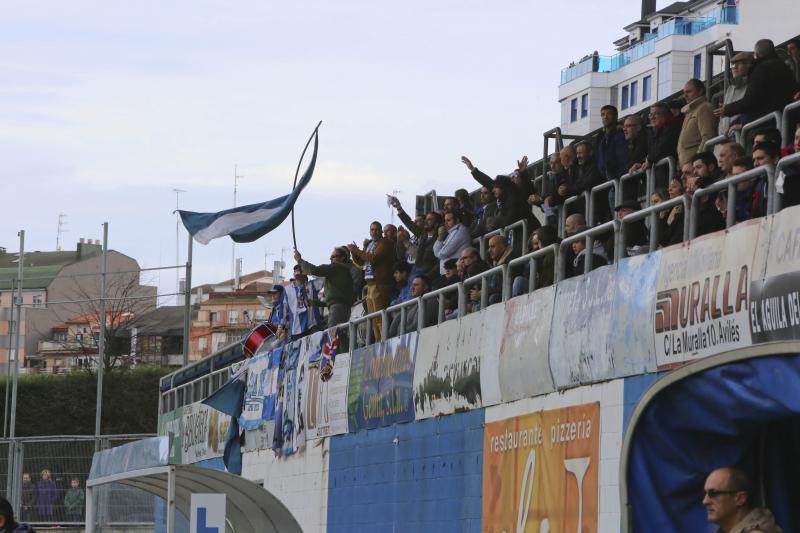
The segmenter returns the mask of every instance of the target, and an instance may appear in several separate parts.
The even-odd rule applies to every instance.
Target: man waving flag
[[[214,213],[202,213],[179,210],[182,222],[194,239],[203,244],[207,244],[213,239],[229,235],[233,241],[241,243],[252,242],[278,227],[290,213],[300,193],[310,180],[315,167],[318,145],[318,125],[309,139],[309,144],[313,137],[314,143],[312,156],[308,167],[291,192],[287,195],[261,203],[237,207]]]

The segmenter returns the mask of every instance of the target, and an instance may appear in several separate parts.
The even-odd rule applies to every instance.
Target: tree
[[[131,356],[131,330],[150,312],[156,308],[156,287],[141,284],[139,272],[109,272],[106,276],[105,318],[101,319],[101,282],[100,275],[88,283],[85,279],[73,278],[73,287],[68,293],[68,302],[59,305],[54,314],[64,322],[53,329],[53,340],[58,356],[78,361],[77,367],[89,371],[96,370],[101,327],[105,326],[105,348],[103,356],[104,372],[131,367],[133,362]]]

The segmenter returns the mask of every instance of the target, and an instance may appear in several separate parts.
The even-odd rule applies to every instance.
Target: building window
[[[622,87],[621,94],[620,106],[622,110],[623,110],[627,109],[628,105],[629,95],[629,87],[630,86],[626,85]]]
[[[645,102],[651,99],[651,90],[652,76],[648,75],[642,79],[642,102]]]
[[[215,311],[210,313],[210,321],[213,322],[218,322],[219,320],[219,312],[218,312]]]
[[[696,79],[701,79],[702,54],[695,54],[693,61],[693,77]]]
[[[237,323],[239,318],[239,314],[238,311],[229,311],[229,313],[228,318],[229,318],[228,322],[231,324],[235,324]]]
[[[42,295],[41,293],[34,293],[32,297],[32,304],[35,306],[40,306],[43,304],[43,300]]]
[[[255,320],[259,321],[263,321],[266,320],[266,310],[264,309],[260,309],[255,311]]]
[[[637,104],[638,90],[638,81],[633,81],[630,85],[629,103],[631,107],[635,106]]]
[[[657,98],[660,100],[667,98],[672,94],[671,86],[672,82],[671,76],[672,62],[671,54],[667,54],[658,58],[658,77]]]
[[[208,341],[207,337],[200,337],[198,340],[198,346],[199,350],[203,351],[207,350],[208,346]]]
[[[577,119],[577,98],[573,98],[570,103],[570,122],[575,122]]]
[[[584,118],[588,116],[588,94],[585,94],[581,96],[581,118]]]

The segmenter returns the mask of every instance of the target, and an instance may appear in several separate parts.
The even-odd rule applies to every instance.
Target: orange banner
[[[487,533],[592,533],[597,531],[600,415],[600,403],[596,402],[535,413],[486,424],[484,432],[482,530]]]

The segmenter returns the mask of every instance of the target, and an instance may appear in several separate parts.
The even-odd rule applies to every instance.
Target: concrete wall
[[[243,453],[243,476],[256,482],[263,483],[264,488],[276,496],[291,511],[305,533],[325,532],[327,523],[329,454],[330,438],[308,443],[303,452],[286,457],[277,457],[270,449]]]

